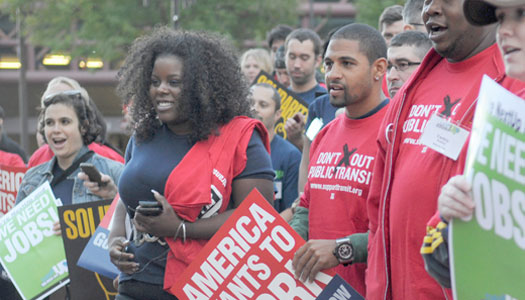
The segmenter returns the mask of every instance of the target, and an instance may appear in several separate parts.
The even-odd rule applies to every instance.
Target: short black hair
[[[300,28],[291,32],[287,37],[285,41],[285,49],[287,49],[288,44],[290,40],[295,39],[299,40],[301,43],[307,40],[313,41],[312,42],[314,46],[314,53],[316,57],[320,55],[321,54],[321,50],[322,42],[318,34],[314,31],[310,29],[306,28]]]
[[[4,108],[3,110],[2,106],[0,106],[0,119],[4,119],[5,115]]]
[[[378,30],[382,31],[382,26],[383,24],[390,25],[398,21],[404,20],[403,19],[403,14],[402,16],[403,6],[399,5],[391,5],[393,6],[386,7],[379,17]]]
[[[267,42],[269,47],[271,48],[275,40],[286,40],[286,38],[293,30],[293,28],[287,25],[280,24],[273,28],[271,30],[267,35]]]
[[[422,59],[428,51],[432,46],[432,44],[427,34],[419,31],[405,31],[394,36],[394,38],[392,39],[389,47],[393,47],[410,46],[416,47],[416,55]]]
[[[272,99],[274,101],[275,105],[275,111],[279,110],[281,107],[281,97],[276,88],[274,88],[271,84],[263,82],[264,83],[257,83],[252,85],[251,88],[251,89],[255,87],[262,87],[270,89],[273,92]]]
[[[421,22],[421,15],[424,2],[424,0],[407,0],[404,6],[402,11],[403,19],[406,24],[415,24]]]
[[[385,41],[379,31],[370,26],[365,24],[353,23],[342,27],[335,32],[330,39],[330,41],[338,39],[342,39],[351,40],[359,42],[359,50],[368,57],[370,65],[380,58],[386,58],[387,54],[387,47]]]

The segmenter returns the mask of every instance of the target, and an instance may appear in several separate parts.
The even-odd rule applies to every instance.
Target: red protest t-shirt
[[[471,113],[475,107],[473,97],[465,98],[472,89],[479,86],[487,64],[499,49],[494,46],[463,62],[451,63],[444,59],[440,61],[430,73],[420,83],[414,93],[412,104],[408,108],[408,115],[399,122],[402,127],[401,142],[394,168],[395,172],[393,176],[389,209],[389,221],[391,276],[392,295],[394,299],[419,299],[421,291],[425,291],[425,299],[443,299],[443,293],[438,283],[426,273],[420,253],[421,244],[425,235],[425,225],[435,212],[437,207],[437,200],[442,184],[441,178],[448,176],[443,168],[443,155],[418,143],[421,135],[431,115],[437,112],[456,124],[463,119],[467,107]],[[471,126],[471,120],[466,125]]]
[[[310,154],[310,163],[308,169],[308,179],[301,201],[301,206],[309,208],[309,239],[337,239],[356,233],[368,232],[368,219],[366,209],[366,201],[377,149],[376,138],[378,129],[387,109],[383,108],[371,116],[363,119],[350,119],[344,114],[339,115],[335,120],[327,125],[316,137],[311,147]],[[366,264],[357,263],[347,267],[340,265],[335,268],[336,272],[361,294],[365,296],[365,276]]]

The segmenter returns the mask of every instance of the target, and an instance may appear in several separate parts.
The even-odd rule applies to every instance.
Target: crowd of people
[[[482,75],[487,75],[514,94],[525,98],[525,0],[407,0],[404,6],[396,5],[386,8],[379,18],[378,29],[362,24],[348,24],[332,31],[324,40],[313,30],[279,25],[267,33],[268,50],[254,47],[241,55],[222,37],[212,33],[183,31],[160,27],[135,40],[118,74],[117,94],[128,107],[133,133],[123,156],[106,141],[104,118],[85,89],[73,79],[60,76],[50,81],[42,97],[37,132],[43,143],[30,158],[2,130],[4,112],[0,107],[0,165],[29,166],[18,191],[17,204],[44,182],[49,182],[55,195],[66,205],[119,197],[109,240],[110,260],[121,272],[115,281],[119,300],[177,298],[168,292],[185,269],[254,187],[307,242],[295,254],[292,265],[297,279],[312,282],[319,271],[332,268],[366,299],[452,299],[448,245],[447,232],[450,219],[472,216],[475,204],[464,169],[469,140],[459,147],[459,158],[448,157],[419,142],[423,131],[434,111],[448,122],[471,130]],[[285,120],[286,140],[275,133],[275,123],[282,118],[281,96],[273,85],[254,82],[263,70],[308,104],[308,116],[298,113]],[[83,162],[92,163],[102,175],[100,182],[93,182],[79,167]],[[139,200],[159,203],[159,214],[145,214]],[[132,236],[126,234],[126,217],[132,220]],[[53,228],[56,235],[61,234],[59,222]],[[2,286],[10,279],[3,277]]]

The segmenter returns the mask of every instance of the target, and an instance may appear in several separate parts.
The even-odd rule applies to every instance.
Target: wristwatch
[[[349,238],[348,237],[344,237],[336,240],[336,247],[333,252],[334,256],[338,259],[339,263],[344,264],[342,265],[346,266],[352,263],[354,259],[354,249],[352,244]]]

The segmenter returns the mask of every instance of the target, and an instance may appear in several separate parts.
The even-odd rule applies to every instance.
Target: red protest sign
[[[22,180],[28,168],[22,167],[16,167],[4,165],[0,165],[0,217],[6,214],[15,204],[16,196]]]
[[[295,253],[305,242],[286,222],[262,196],[259,192],[254,189],[197,256],[170,291],[181,300],[219,299],[223,300],[240,299],[263,299],[267,300],[290,299],[314,299],[330,281],[335,273],[331,272],[320,272],[313,283],[303,283],[294,279],[292,260]]]

